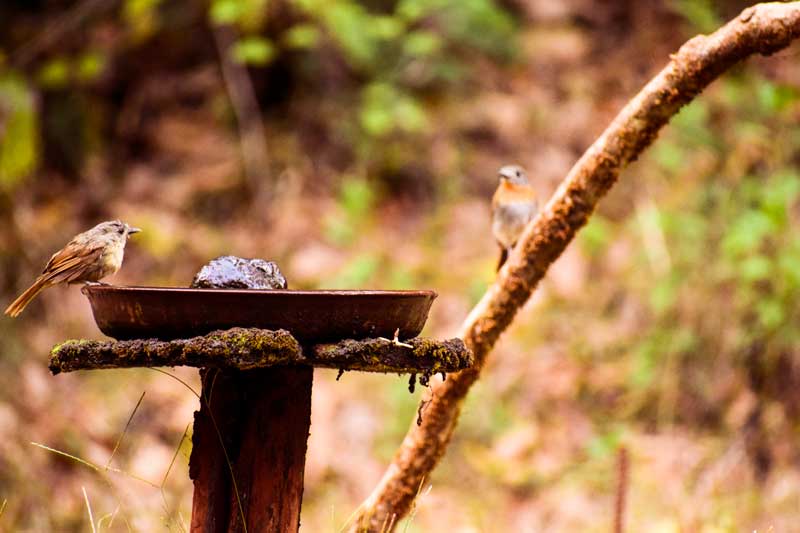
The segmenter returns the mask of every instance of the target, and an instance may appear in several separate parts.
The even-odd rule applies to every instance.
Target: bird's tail
[[[50,285],[50,280],[44,276],[40,276],[33,284],[6,308],[5,314],[16,318],[25,308],[39,293]]]
[[[496,270],[498,273],[506,261],[508,257],[508,249],[504,247],[501,247],[501,251]]]

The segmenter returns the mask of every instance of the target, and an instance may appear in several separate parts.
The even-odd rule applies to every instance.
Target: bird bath
[[[171,288],[90,286],[84,288],[99,328],[117,341],[68,341],[53,348],[49,367],[54,374],[76,370],[187,365],[199,367],[202,386],[199,411],[195,412],[193,443],[189,469],[194,485],[191,531],[196,532],[296,532],[299,527],[306,448],[309,433],[313,368],[412,374],[411,384],[419,373],[423,384],[434,373],[454,372],[472,366],[472,355],[459,338],[443,341],[415,337],[421,332],[436,294],[431,291],[307,291],[206,288]],[[399,330],[403,343],[394,335]]]

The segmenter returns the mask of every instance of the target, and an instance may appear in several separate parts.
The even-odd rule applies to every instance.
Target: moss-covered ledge
[[[249,369],[277,366],[298,365],[332,368],[343,370],[431,375],[458,371],[471,366],[473,362],[472,354],[460,339],[439,340],[416,338],[399,343],[380,339],[346,340],[336,343],[312,345],[304,348],[287,330],[274,331],[251,328],[233,328],[228,330],[212,332],[204,336],[166,341],[154,339],[115,341],[70,340],[56,346],[51,350],[49,367],[53,374],[78,370],[140,367],[183,366]]]

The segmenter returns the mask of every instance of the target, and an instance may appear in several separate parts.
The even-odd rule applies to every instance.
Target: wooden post
[[[456,372],[473,366],[475,358],[460,339],[440,340],[416,338],[402,342],[379,338],[347,339],[335,343],[302,345],[288,332],[245,328],[232,328],[186,339],[160,340],[151,338],[116,341],[76,340],[60,343],[51,350],[49,367],[54,375],[78,370],[186,365],[199,367],[202,386],[200,409],[195,415],[190,471],[195,486],[191,529],[195,532],[297,532],[303,489],[304,461],[309,431],[313,367],[347,370],[419,375],[423,384],[434,374]]]
[[[78,370],[189,365],[200,367],[201,391],[200,409],[195,414],[190,472],[195,487],[191,528],[193,532],[297,532],[303,489],[304,464],[309,430],[313,371],[315,367],[397,374],[410,373],[424,383],[434,374],[457,372],[475,364],[472,354],[460,339],[440,340],[419,337],[402,342],[379,338],[347,339],[335,343],[302,345],[288,332],[245,328],[233,328],[186,339],[160,340],[151,338],[116,341],[73,340],[60,343],[51,350],[49,368],[54,375]]]
[[[198,533],[295,533],[299,530],[307,440],[309,435],[313,368],[277,366],[272,368],[245,370],[201,369],[201,410],[195,414],[192,451],[190,459],[190,475],[195,484],[191,530]],[[224,288],[242,286],[253,288],[287,288],[287,284],[276,265],[262,261],[228,257],[214,260],[199,271],[191,285]]]
[[[193,446],[190,462],[190,475],[195,485],[191,531],[207,533],[228,532],[294,532],[298,531],[303,490],[304,467],[309,431],[313,367],[277,367],[245,371],[208,369],[201,370],[203,397],[201,408],[195,415]]]

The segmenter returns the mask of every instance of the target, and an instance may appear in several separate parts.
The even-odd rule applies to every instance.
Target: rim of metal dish
[[[85,292],[152,292],[175,293],[198,293],[207,294],[211,293],[238,294],[248,294],[259,293],[281,295],[314,296],[383,296],[406,297],[418,297],[423,296],[436,298],[438,295],[436,291],[430,290],[330,290],[326,289],[308,290],[278,289],[198,288],[174,287],[130,286],[100,285],[85,285],[81,290]]]

